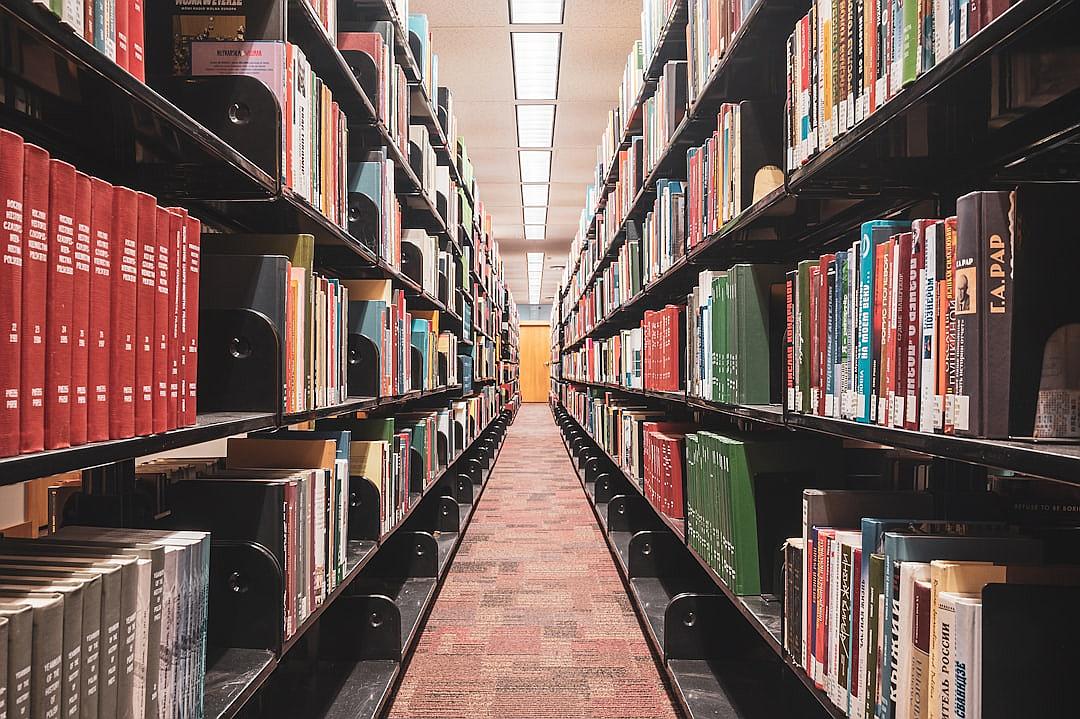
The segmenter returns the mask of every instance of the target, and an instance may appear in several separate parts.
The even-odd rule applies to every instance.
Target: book
[[[20,449],[23,453],[43,450],[45,446],[45,417],[46,289],[48,274],[48,231],[49,155],[42,148],[29,144],[24,144],[23,200],[23,218],[25,245],[24,261],[22,267],[22,309],[20,323],[20,424],[21,430]]]

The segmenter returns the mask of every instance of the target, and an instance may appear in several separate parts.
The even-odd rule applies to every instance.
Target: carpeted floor
[[[525,404],[511,428],[494,471],[425,628],[389,714],[394,719],[541,719],[663,719],[677,717],[612,560],[562,445],[547,405]]]

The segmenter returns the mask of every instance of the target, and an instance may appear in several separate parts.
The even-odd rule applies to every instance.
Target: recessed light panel
[[[511,32],[512,53],[514,66],[515,88],[515,95],[518,100],[555,100],[557,95],[561,41],[561,32]]]
[[[522,203],[523,207],[542,207],[548,205],[549,190],[549,186],[545,184],[527,184],[521,186]]]
[[[522,183],[548,183],[550,180],[551,150],[519,150],[520,173]]]
[[[516,106],[517,118],[517,133],[519,147],[540,148],[549,148],[553,146],[553,137],[555,114],[555,105],[543,104],[539,105],[520,105]]]
[[[523,219],[525,225],[546,225],[547,207],[525,207],[523,210]]]
[[[510,24],[562,24],[564,17],[564,0],[509,0]]]
[[[525,232],[525,240],[545,240],[545,225],[538,225],[528,224],[524,226]]]

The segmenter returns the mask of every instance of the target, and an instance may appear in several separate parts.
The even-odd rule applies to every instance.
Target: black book
[[[100,665],[101,607],[102,582],[100,576],[82,573],[54,572],[47,574],[25,568],[0,566],[0,587],[21,587],[32,591],[61,592],[68,586],[78,586],[81,594],[82,614],[81,622],[82,630],[80,678],[80,690],[81,696],[79,704],[80,716],[84,719],[97,719],[99,714],[98,699],[98,688]]]
[[[6,703],[8,710],[5,716],[15,719],[29,719],[31,702],[33,612],[30,606],[0,604],[0,617],[6,621],[7,646],[5,655],[6,665],[5,681],[8,689]]]
[[[24,596],[16,599],[0,598],[0,609],[15,609],[27,606],[31,607],[33,619],[30,688],[30,719],[55,719],[61,716],[63,657],[63,624],[64,604],[63,597],[58,594],[35,596]]]

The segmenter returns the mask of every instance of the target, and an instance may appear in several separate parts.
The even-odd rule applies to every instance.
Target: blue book
[[[882,695],[877,714],[878,719],[895,719],[897,680],[895,666],[899,628],[898,623],[904,609],[900,605],[900,564],[904,562],[930,562],[934,560],[988,561],[1003,564],[1036,564],[1042,562],[1043,544],[1040,539],[1012,536],[970,536],[912,535],[887,531],[884,535],[882,544],[885,560],[884,605],[886,609],[883,620],[884,650],[880,659],[882,686]]]
[[[875,270],[874,247],[893,235],[910,230],[910,222],[902,221],[874,220],[861,224],[859,249],[858,332],[858,353],[856,367],[856,421],[870,423],[874,417],[873,379],[878,358],[873,351],[873,308],[875,291]]]
[[[430,368],[429,365],[429,350],[430,324],[428,320],[424,319],[413,319],[411,329],[411,346],[416,348],[420,352],[422,365],[421,376],[422,386],[412,388],[425,390],[430,389],[428,380]]]

